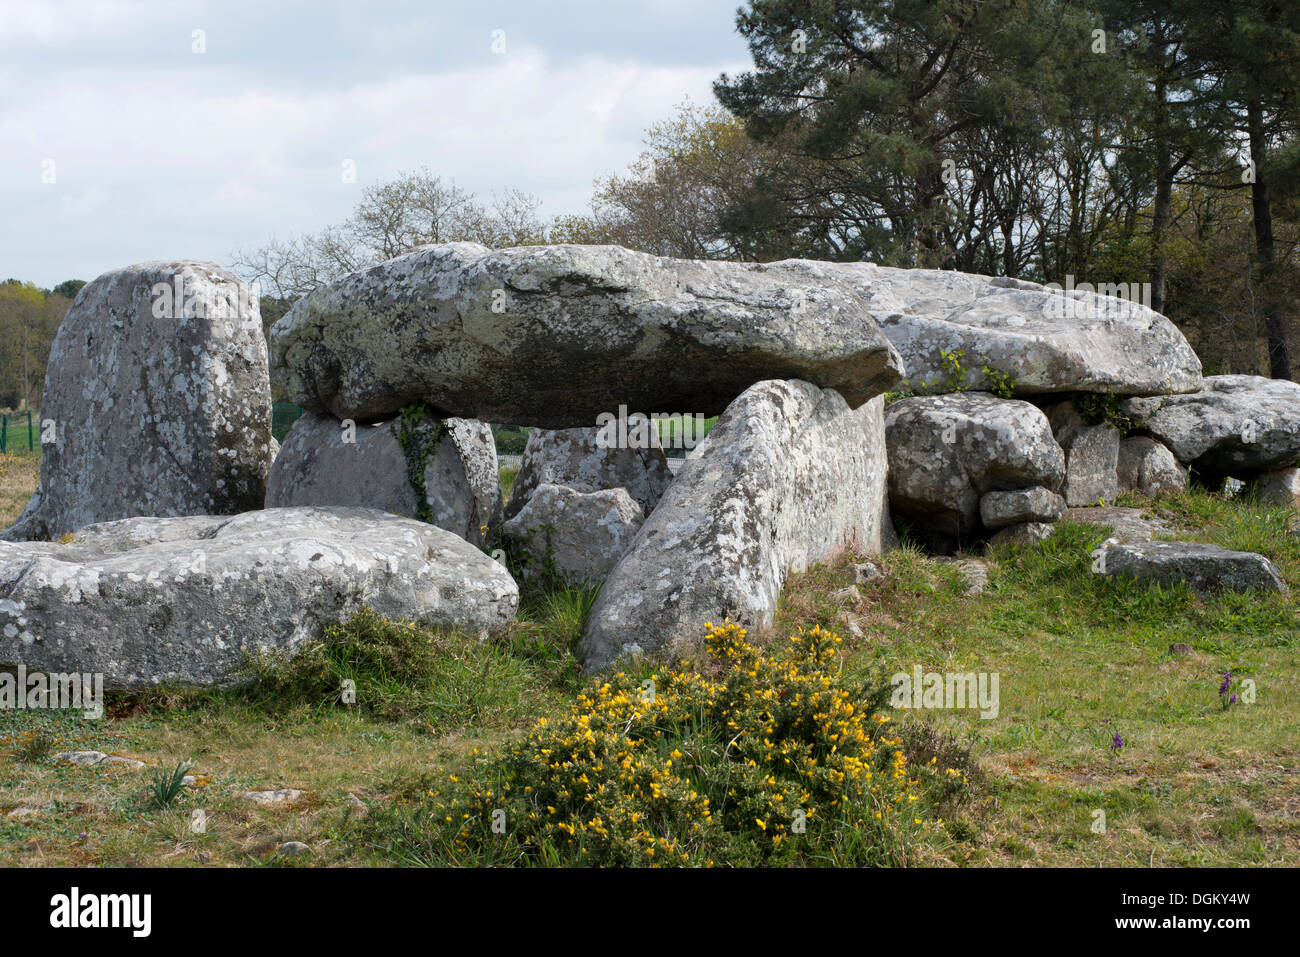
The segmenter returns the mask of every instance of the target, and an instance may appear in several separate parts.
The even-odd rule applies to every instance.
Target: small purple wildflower
[[[1112,751],[1117,751],[1126,744],[1117,730],[1114,735],[1110,746]]]

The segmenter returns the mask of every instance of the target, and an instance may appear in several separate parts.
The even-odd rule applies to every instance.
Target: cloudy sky
[[[668,116],[686,96],[706,104],[713,78],[750,62],[733,25],[738,0],[230,0],[209,3],[165,0],[0,0],[0,278],[16,277],[48,287],[68,278],[90,279],[111,268],[160,257],[229,260],[230,252],[278,235],[314,230],[347,217],[364,185],[424,166],[485,198],[508,185],[540,196],[545,216],[584,210],[594,177],[620,171],[640,151],[645,127]],[[357,183],[342,181],[346,160],[355,162]],[[205,52],[193,52],[199,30]]]

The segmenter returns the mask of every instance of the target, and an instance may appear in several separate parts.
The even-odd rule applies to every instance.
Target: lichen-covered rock
[[[1165,444],[1179,461],[1205,475],[1244,477],[1300,464],[1300,383],[1241,374],[1206,377],[1203,390],[1187,395],[1125,400],[1121,409],[1144,430]]]
[[[1149,497],[1155,497],[1164,493],[1186,490],[1189,485],[1188,471],[1163,444],[1145,436],[1136,436],[1121,440],[1117,462],[1117,474],[1120,492],[1138,492]]]
[[[565,486],[545,483],[536,487],[521,510],[503,526],[504,533],[522,541],[537,570],[548,566],[560,577],[577,582],[600,583],[627,550],[644,521],[643,508],[622,488],[581,491]]]
[[[321,634],[324,625],[345,620],[364,604],[382,616],[494,632],[514,619],[519,589],[503,567],[460,537],[432,525],[369,509],[314,507],[248,512],[232,518],[205,516],[165,519],[135,518],[89,527],[67,543],[0,543],[0,662],[51,672],[103,673],[106,689],[136,689],[167,682],[210,684],[234,681],[248,654],[269,651],[290,655]]]
[[[415,400],[426,401],[438,414],[556,428],[586,427],[625,404],[632,411],[715,415],[750,385],[762,379],[799,377],[840,391],[854,408],[886,390],[901,378],[901,360],[871,316],[854,284],[815,264],[706,262],[668,259],[612,246],[539,246],[492,250],[468,242],[423,248],[337,280],[298,301],[272,329],[272,375],[285,396],[303,407],[361,421],[383,420]]]
[[[1110,576],[1127,576],[1141,582],[1157,583],[1167,586],[1185,582],[1195,593],[1208,594],[1217,590],[1244,591],[1258,590],[1287,593],[1289,589],[1275,565],[1260,554],[1228,550],[1218,545],[1181,542],[1151,541],[1145,542],[1112,544],[1103,548],[1095,566],[1097,572]]]
[[[946,535],[966,535],[980,530],[979,502],[983,494],[1039,486],[1058,491],[1064,479],[1064,456],[1042,411],[1026,401],[998,398],[985,393],[967,392],[899,400],[886,408],[885,425],[888,447],[890,508],[918,527]]]
[[[267,478],[266,508],[309,506],[354,506],[375,509],[409,517],[420,517],[424,505],[430,522],[480,546],[490,531],[500,524],[502,507],[495,446],[489,425],[472,420],[446,419],[446,433],[422,471],[424,488],[422,497],[412,485],[407,457],[394,431],[394,422],[373,426],[341,422],[328,415],[306,412],[294,422]],[[432,423],[417,423],[415,429],[433,429]]]
[[[710,434],[685,463],[602,588],[578,648],[578,656],[588,670],[603,668],[625,653],[677,652],[699,642],[705,622],[729,618],[757,631],[771,626],[779,593],[789,573],[832,558],[849,547],[861,554],[878,555],[893,538],[885,498],[886,467],[881,398],[854,410],[836,392],[799,381],[767,381],[747,389],[725,411]]]
[[[1267,506],[1276,506],[1300,509],[1300,468],[1286,468],[1260,475],[1252,483],[1251,490],[1256,501]]]
[[[1199,388],[1202,371],[1199,360],[1176,325],[1144,305],[1115,295],[1130,290],[1055,290],[1030,282],[940,270],[882,267],[867,263],[836,265],[843,274],[854,277],[884,332],[903,357],[909,383],[917,389],[945,388],[953,371],[944,354],[958,354],[964,373],[956,384],[961,389],[990,388],[985,369],[1008,378],[1016,396],[1077,391],[1135,395],[1187,392]]]
[[[1107,423],[1087,425],[1072,403],[1067,401],[1052,406],[1046,410],[1055,438],[1065,454],[1066,474],[1063,492],[1067,503],[1071,507],[1093,505],[1103,501],[1113,501],[1119,494],[1118,461],[1121,436],[1117,428]]]
[[[93,523],[144,515],[230,514],[261,507],[271,458],[271,410],[266,351],[257,297],[229,271],[210,262],[170,261],[145,263],[105,273],[84,287],[65,316],[53,343],[46,371],[42,419],[41,488],[17,523],[3,537],[10,540],[49,540]]]
[[[508,519],[519,513],[541,484],[561,485],[583,492],[622,488],[636,501],[645,516],[651,512],[672,480],[666,455],[661,447],[601,447],[598,428],[577,428],[562,430],[532,429],[504,516]]]
[[[1028,522],[1008,526],[1001,529],[989,539],[989,545],[1028,545],[1041,543],[1051,537],[1055,532],[1056,528],[1055,524],[1040,522]]]
[[[981,497],[979,504],[981,518],[985,527],[990,530],[1026,523],[1050,523],[1059,520],[1065,512],[1066,502],[1059,494],[1041,486],[1023,489],[989,492]]]

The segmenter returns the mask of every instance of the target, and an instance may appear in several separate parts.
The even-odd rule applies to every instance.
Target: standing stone
[[[383,617],[491,633],[508,626],[518,607],[518,587],[503,565],[446,529],[370,509],[313,507],[253,511],[233,517],[135,518],[89,527],[67,543],[0,543],[0,664],[21,664],[45,672],[102,673],[108,690],[145,688],[164,682],[210,684],[236,681],[250,654],[270,651],[291,657],[307,642],[321,638],[324,626],[345,621],[364,605]]]
[[[531,429],[505,515],[507,520],[519,513],[539,486],[545,484],[563,485],[580,492],[624,488],[646,516],[652,511],[672,479],[665,453],[661,447],[602,447],[599,429],[593,427],[561,430]]]
[[[1120,440],[1119,430],[1107,423],[1087,426],[1072,402],[1066,401],[1052,406],[1047,411],[1054,435],[1065,454],[1066,474],[1064,493],[1067,504],[1072,507],[1097,504],[1102,501],[1112,501],[1119,495],[1118,463]]]
[[[146,263],[103,274],[83,288],[58,329],[46,370],[42,423],[41,485],[29,506],[5,539],[56,539],[88,524],[130,517],[236,513],[261,507],[271,460],[271,399],[267,375],[267,354],[257,297],[229,271],[210,262],[171,261]]]
[[[885,497],[886,464],[881,398],[853,410],[838,393],[800,381],[762,381],[744,392],[725,411],[710,434],[686,462],[602,588],[576,653],[588,671],[603,668],[626,653],[677,652],[694,646],[702,638],[704,623],[731,619],[755,631],[771,627],[779,594],[788,574],[831,559],[849,548],[866,555],[879,555],[892,537]]]
[[[371,426],[340,422],[331,416],[306,411],[292,426],[267,480],[266,508],[313,506],[353,506],[377,509],[402,516],[419,517],[422,505],[427,505],[430,522],[476,544],[484,543],[488,531],[500,524],[502,505],[494,442],[489,425],[474,420],[446,419],[446,433],[423,472],[424,494],[422,499],[412,485],[406,456],[394,433],[394,422]]]
[[[1258,476],[1253,483],[1253,492],[1257,502],[1266,505],[1300,509],[1300,468],[1286,468]]]
[[[901,359],[880,330],[854,282],[800,261],[761,264],[667,259],[614,246],[554,245],[491,250],[471,242],[429,246],[343,277],[303,297],[272,327],[273,377],[288,399],[305,408],[363,421],[383,420],[414,401],[424,401],[438,414],[553,428],[585,427],[624,404],[633,412],[715,415],[750,385],[763,379],[799,377],[840,391],[854,408],[891,387],[902,375]]]
[[[1117,470],[1120,492],[1138,492],[1149,497],[1155,497],[1163,493],[1186,490],[1189,485],[1188,471],[1163,444],[1145,436],[1137,436],[1124,439],[1120,442]]]
[[[1041,486],[1051,490],[1060,489],[1064,476],[1064,458],[1042,411],[1027,401],[996,398],[986,393],[967,392],[899,400],[887,407],[885,421],[889,462],[889,492],[891,509],[917,527],[945,535],[964,535],[980,530],[979,502],[989,492]]]
[[[503,532],[520,540],[532,561],[524,574],[548,568],[562,578],[577,582],[600,583],[627,550],[644,521],[643,508],[622,488],[603,489],[584,492],[565,486],[546,483],[538,486],[518,513],[504,525]]]

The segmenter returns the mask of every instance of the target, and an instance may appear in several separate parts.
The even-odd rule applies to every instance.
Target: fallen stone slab
[[[887,406],[885,420],[889,465],[889,497],[891,510],[919,528],[954,536],[974,533],[981,528],[979,501],[987,493],[1040,486],[1054,491],[1060,488],[1065,478],[1065,456],[1053,436],[1047,417],[1036,406],[1021,400],[997,398],[986,393],[968,392],[902,399]]]
[[[271,460],[271,410],[267,350],[256,296],[234,274],[213,263],[188,261],[147,262],[101,275],[83,288],[60,324],[47,363],[41,417],[41,486],[16,524],[1,536],[10,540],[52,540],[90,524],[141,515],[231,514],[261,507]]]
[[[445,433],[439,440],[434,420],[411,423],[403,433],[401,422],[370,426],[340,421],[328,415],[306,412],[295,421],[268,476],[265,507],[346,506],[372,508],[408,517],[427,516],[427,520],[481,547],[501,522],[502,506],[495,443],[488,423],[454,418],[444,421]],[[398,439],[400,431],[412,448],[410,458],[417,458],[416,447],[437,443],[420,473],[423,488],[418,492],[410,479],[414,468]]]
[[[1152,541],[1128,544],[1118,543],[1101,549],[1099,573],[1109,576],[1128,576],[1138,581],[1172,585],[1184,582],[1194,591],[1203,595],[1219,590],[1236,591],[1267,591],[1287,594],[1289,590],[1275,565],[1263,555],[1230,550],[1216,545],[1181,542]]]
[[[1065,514],[1066,502],[1059,494],[1041,486],[1035,486],[1026,489],[988,492],[980,498],[980,515],[985,527],[992,530],[1025,523],[1051,523],[1059,520]]]
[[[624,488],[645,515],[649,515],[672,480],[668,459],[661,447],[606,446],[602,444],[601,430],[595,427],[560,430],[531,429],[509,502],[504,513],[509,520],[522,510],[540,485],[549,484],[564,486],[579,492],[593,492],[605,489]]]
[[[272,379],[290,400],[307,409],[365,422],[385,419],[414,401],[426,401],[436,414],[556,428],[589,427],[624,404],[631,412],[716,415],[749,386],[761,380],[798,378],[838,390],[854,408],[889,389],[902,375],[901,360],[876,323],[855,285],[821,264],[799,261],[763,264],[666,259],[613,246],[537,246],[492,250],[470,242],[426,247],[337,280],[300,299],[271,329]]]
[[[1123,439],[1120,444],[1117,462],[1117,475],[1120,492],[1137,492],[1153,498],[1166,493],[1186,490],[1189,486],[1189,475],[1187,470],[1162,443],[1145,436],[1137,436]]]
[[[1202,372],[1199,359],[1175,324],[1115,286],[1066,291],[1016,279],[987,277],[946,270],[894,268],[852,262],[834,267],[856,280],[880,326],[902,356],[909,384],[919,391],[991,388],[986,369],[1007,378],[1016,396],[1077,391],[1123,395],[1144,395],[1189,392],[1199,388]],[[948,356],[959,354],[963,373],[955,384]]]
[[[1069,519],[1078,522],[1111,527],[1115,538],[1122,542],[1132,543],[1151,542],[1156,536],[1169,537],[1187,533],[1187,529],[1180,528],[1170,521],[1141,508],[1104,506],[1069,508],[1066,514]]]
[[[600,583],[628,549],[644,521],[643,509],[622,487],[584,492],[564,486],[547,483],[536,487],[523,508],[502,527],[505,534],[518,540],[527,554],[525,574],[548,571],[573,582]]]
[[[383,616],[494,633],[514,619],[519,589],[504,567],[458,536],[428,524],[369,509],[310,507],[257,511],[230,518],[134,519],[90,527],[67,543],[0,543],[0,661],[49,672],[103,673],[105,689],[138,689],[166,682],[204,685],[237,682],[248,656],[270,651],[290,656],[306,642],[319,637],[325,625],[343,621],[364,605]]]
[[[84,766],[94,766],[99,764],[107,757],[106,753],[96,750],[75,750],[73,751],[60,752],[54,755],[54,761]]]
[[[587,670],[603,669],[625,654],[673,653],[698,646],[706,622],[730,619],[756,632],[770,627],[786,576],[850,550],[861,556],[879,555],[893,538],[885,497],[886,467],[881,398],[853,410],[837,392],[800,381],[768,381],[752,386],[733,402],[682,469],[602,587],[576,652]]]
[[[1126,400],[1120,407],[1139,427],[1166,445],[1180,462],[1210,476],[1247,477],[1256,473],[1300,465],[1300,383],[1243,375],[1207,376],[1202,390],[1186,395]]]

